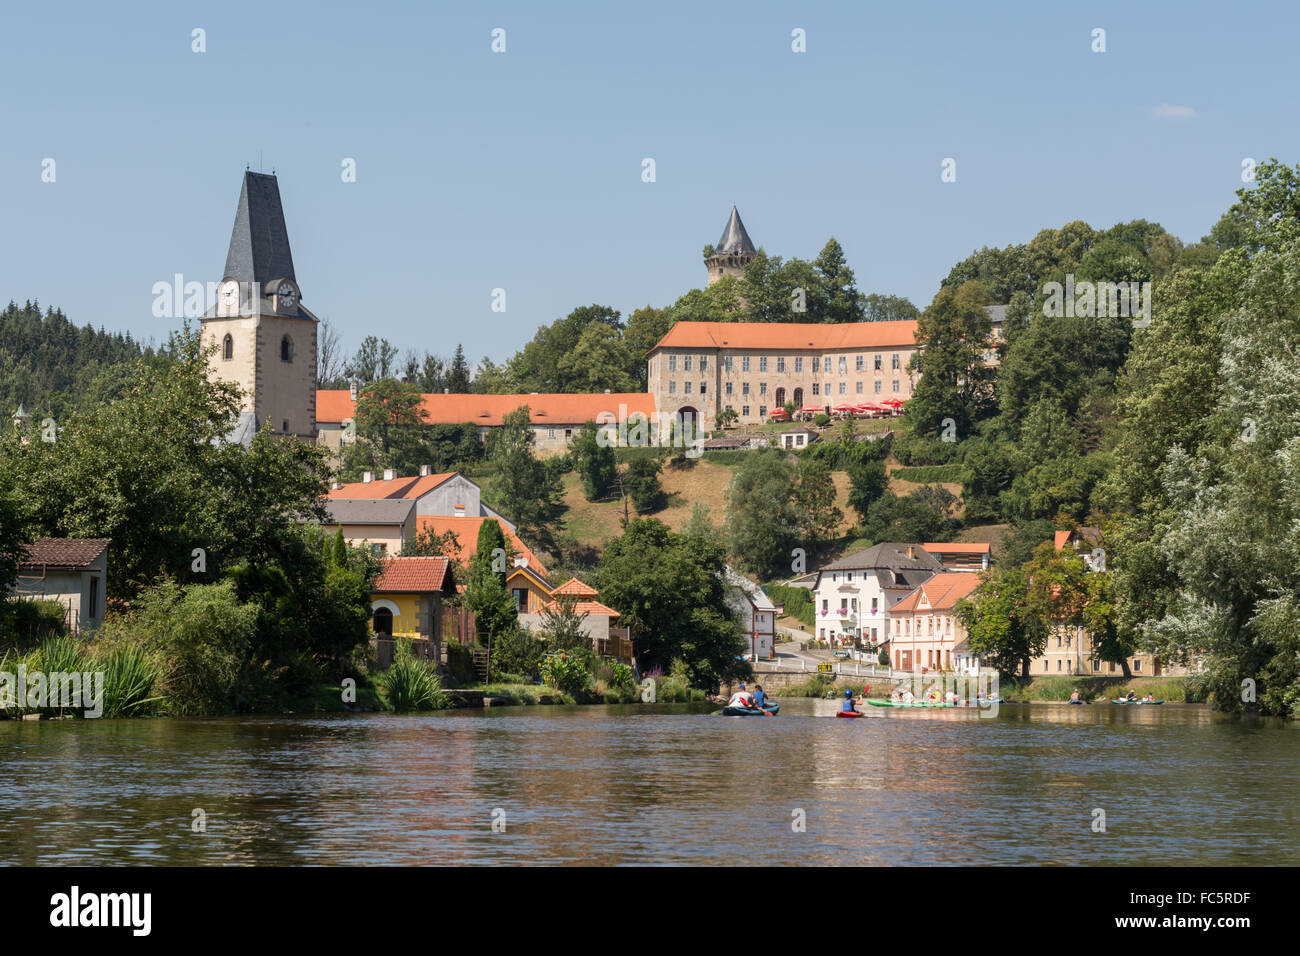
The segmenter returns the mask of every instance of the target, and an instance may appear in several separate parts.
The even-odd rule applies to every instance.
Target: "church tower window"
[[[223,359],[228,361],[233,358],[233,339],[230,334],[226,334],[223,343]]]
[[[293,346],[291,338],[286,334],[282,339],[280,347],[280,358],[282,362],[292,362],[293,358]]]

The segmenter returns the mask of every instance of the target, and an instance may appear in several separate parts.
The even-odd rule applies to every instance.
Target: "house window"
[[[289,431],[289,424],[288,420],[282,420],[282,432],[287,434]]]
[[[840,356],[838,362],[838,370],[840,374],[845,374],[847,370],[847,362],[845,356]]]
[[[785,372],[785,356],[778,356],[776,360],[776,370],[779,374]]]
[[[684,382],[684,394],[692,394],[692,387],[693,383],[688,380]]]
[[[900,356],[897,352],[892,355],[892,369],[897,370],[901,368],[900,361]]]
[[[878,598],[872,598],[871,605],[871,612],[874,616],[878,611]]]
[[[874,356],[874,371],[882,371],[882,356],[878,354]]]
[[[1097,659],[1092,659],[1092,668],[1093,672],[1101,672],[1101,661]]]
[[[223,359],[228,361],[233,358],[233,339],[230,334],[226,334],[223,341]]]
[[[729,372],[733,371],[733,356],[728,355],[723,358],[725,370]]]
[[[812,394],[815,396],[819,395],[819,389],[820,387],[819,383],[813,383],[812,388]]]
[[[900,392],[900,383],[897,379],[892,382],[892,392],[896,393]]]
[[[750,356],[742,356],[742,371],[746,372],[750,371]]]
[[[1135,658],[1132,662],[1132,669],[1135,673],[1137,672],[1141,672],[1142,668],[1142,664],[1141,660]]]
[[[828,610],[828,599],[822,599],[822,611],[825,612]]]
[[[768,369],[768,360],[767,356],[759,356],[759,372],[766,372]]]
[[[838,383],[838,393],[845,396],[847,383],[842,381]]]
[[[855,357],[855,369],[858,373],[864,371],[865,365],[865,356],[860,354]]]
[[[831,383],[827,382],[824,387],[824,395],[829,396],[832,394]]]
[[[707,356],[701,355],[699,358],[699,369],[701,373],[707,371],[707,366],[708,360]]]
[[[523,588],[512,589],[512,593],[515,599],[517,613],[526,613],[527,609],[527,589]]]
[[[282,339],[280,346],[280,360],[287,363],[293,361],[293,347],[291,338],[286,334]]]
[[[700,382],[699,391],[701,395],[705,394],[707,389],[707,382]]]
[[[386,553],[388,545],[381,543],[371,545],[372,556],[377,557],[383,557]]]
[[[882,383],[879,379],[874,382],[874,391],[876,394],[880,394],[882,390]]]
[[[823,359],[823,371],[829,373],[832,368],[832,361],[830,356],[825,356]]]
[[[668,390],[669,394],[676,394],[676,381],[671,379],[668,383]]]
[[[93,619],[98,617],[98,603],[99,581],[98,577],[91,577],[89,582],[90,586],[88,608],[88,616]]]
[[[750,393],[750,383],[746,381],[747,382],[742,383],[742,395],[748,396]]]
[[[683,358],[683,367],[684,371],[691,371],[693,362],[692,356],[686,354]]]
[[[724,383],[724,387],[725,395],[730,396],[733,394],[733,382],[728,381]]]
[[[750,417],[750,406],[746,405],[742,405],[742,416],[746,417]]]
[[[803,357],[797,355],[794,359],[794,372],[803,372]]]
[[[556,430],[553,426],[548,429],[548,438],[553,440],[556,436]]]
[[[767,393],[767,382],[759,382],[759,394],[765,396]]]
[[[677,356],[671,353],[668,357],[668,370],[674,373],[677,369]]]
[[[767,416],[767,406],[763,405],[759,405],[759,417],[765,419]]]
[[[860,395],[863,394],[864,388],[864,383],[860,380],[856,382],[856,394]]]

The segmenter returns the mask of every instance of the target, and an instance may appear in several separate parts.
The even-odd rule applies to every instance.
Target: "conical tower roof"
[[[715,249],[716,254],[754,254],[756,249],[747,233],[736,208],[733,204],[729,220]]]
[[[246,171],[244,177],[223,278],[263,284],[272,280],[288,278],[296,281],[287,231],[276,176]]]

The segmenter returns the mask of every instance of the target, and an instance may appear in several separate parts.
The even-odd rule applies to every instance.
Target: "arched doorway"
[[[793,391],[793,402],[796,407],[796,411],[804,406],[803,388],[795,388]]]
[[[676,434],[682,442],[690,442],[694,440],[699,428],[699,411],[691,406],[685,406],[678,410],[676,417]]]
[[[786,391],[784,387],[778,387],[775,392],[775,402],[777,407],[783,407],[786,402]]]
[[[386,607],[378,607],[374,609],[373,620],[373,630],[376,635],[383,635],[391,637],[393,630],[393,612]]]

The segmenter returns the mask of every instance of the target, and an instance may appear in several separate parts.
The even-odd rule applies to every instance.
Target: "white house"
[[[916,588],[944,568],[939,560],[918,544],[882,543],[826,565],[820,569],[814,587],[815,636],[833,643],[851,644],[857,641],[878,646],[889,637],[890,610]]]
[[[40,538],[28,546],[19,567],[15,593],[20,598],[58,601],[65,609],[65,624],[73,633],[94,631],[101,624],[104,616],[108,549],[112,539],[68,538]]]
[[[725,603],[736,615],[741,625],[742,632],[748,644],[748,653],[752,654],[755,660],[771,658],[774,654],[776,627],[776,618],[781,610],[759,586],[727,566],[722,573]]]

